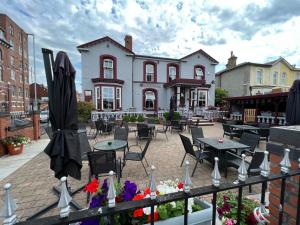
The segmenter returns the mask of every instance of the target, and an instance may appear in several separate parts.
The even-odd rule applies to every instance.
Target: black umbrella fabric
[[[81,179],[81,171],[82,165],[81,154],[79,146],[79,137],[77,132],[78,128],[76,91],[75,84],[75,74],[76,72],[71,63],[66,53],[60,51],[57,55],[53,67],[53,81],[49,84],[48,82],[48,88],[53,90],[49,92],[49,118],[53,132],[53,136],[44,151],[51,159],[50,167],[55,173],[55,177],[59,179],[63,176],[70,176],[76,179]]]
[[[173,95],[170,99],[170,103],[169,116],[168,120],[171,121],[173,119],[175,108],[175,98]]]
[[[288,97],[286,109],[286,121],[287,125],[300,125],[300,80],[295,80],[289,92]]]

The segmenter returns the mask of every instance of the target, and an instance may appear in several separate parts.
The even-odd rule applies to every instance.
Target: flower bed
[[[159,221],[155,224],[167,225],[168,224],[180,224],[183,222],[184,200],[162,204],[155,207],[154,214],[154,221]],[[207,225],[211,223],[212,208],[211,205],[198,199],[191,198],[188,200],[189,220],[189,224]],[[127,180],[122,187],[121,184],[115,184],[116,194],[116,201],[117,203],[121,202],[134,201],[150,197],[150,189],[148,188],[142,191],[139,191],[136,184]],[[140,208],[132,210],[128,212],[122,213],[115,215],[116,224],[146,224],[150,222],[151,211],[149,206],[145,208]],[[84,191],[94,194],[89,205],[90,208],[95,208],[107,205],[107,200],[108,184],[106,178],[103,182],[102,186],[100,187],[98,180],[94,179],[91,183],[87,185]],[[183,191],[183,184],[177,181],[168,180],[160,183],[157,187],[157,195],[160,195]],[[86,220],[81,223],[83,225],[92,225],[107,224],[108,221],[106,217],[99,219],[92,219]]]

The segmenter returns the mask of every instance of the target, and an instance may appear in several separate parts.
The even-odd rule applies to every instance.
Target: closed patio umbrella
[[[64,176],[70,176],[76,179],[81,179],[81,171],[82,165],[79,138],[77,131],[78,129],[77,108],[77,104],[75,82],[75,74],[76,72],[71,63],[66,53],[61,51],[57,55],[53,67],[53,80],[48,77],[47,78],[49,93],[49,118],[53,132],[53,136],[44,151],[51,159],[50,167],[55,173],[55,177],[59,179]]]
[[[300,80],[295,80],[291,88],[290,89],[288,96],[286,108],[286,121],[287,125],[300,125]]]
[[[170,120],[171,121],[174,115],[175,107],[175,98],[173,95],[170,99],[170,105],[169,112],[169,116],[168,120]]]

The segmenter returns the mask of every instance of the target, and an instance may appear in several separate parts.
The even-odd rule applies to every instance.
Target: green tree
[[[224,89],[220,88],[216,88],[215,91],[215,105],[218,106],[222,105],[224,104],[224,100],[223,99],[227,97],[228,97],[228,91]]]
[[[90,102],[78,102],[77,104],[78,118],[79,122],[85,123],[86,122],[90,119],[91,119],[91,113],[93,108],[93,104]]]

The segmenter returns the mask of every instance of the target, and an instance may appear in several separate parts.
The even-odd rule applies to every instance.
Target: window
[[[19,89],[19,94],[18,94],[21,98],[23,95],[23,91],[21,87]]]
[[[14,57],[12,55],[10,58],[10,65],[13,66],[14,66]]]
[[[258,71],[257,69],[256,76],[256,84],[262,84],[263,82],[263,78],[262,71],[260,68]]]
[[[12,96],[16,96],[16,86],[12,86],[11,88],[12,92]]]
[[[12,39],[10,41],[11,49],[14,50],[14,43]]]
[[[206,107],[207,105],[207,91],[199,90],[198,91],[198,106],[201,107]]]
[[[196,65],[194,68],[194,79],[203,80],[204,80],[205,76],[205,67],[201,65]]]
[[[20,83],[23,83],[23,77],[20,71],[19,79]]]
[[[98,86],[96,87],[95,88],[95,103],[96,109],[100,110],[101,108],[101,96],[100,87]],[[85,99],[89,100],[88,99],[90,98],[89,94],[92,94],[92,92],[88,90],[85,93]]]
[[[3,81],[3,68],[4,67],[0,66],[0,81]]]
[[[20,44],[19,49],[19,55],[22,55],[22,46]]]
[[[104,59],[104,66],[103,64],[104,70],[104,78],[113,79],[114,76],[113,71],[113,60],[109,59]]]
[[[116,109],[121,109],[121,88],[116,88]]]
[[[28,98],[29,97],[28,93],[28,90],[26,88],[25,91],[25,97]]]
[[[272,81],[272,85],[277,85],[278,83],[278,72],[274,72],[273,74]]]
[[[112,110],[113,108],[114,110],[114,87],[102,87],[102,108],[103,110],[108,109]]]
[[[0,29],[0,39],[4,39],[5,37],[4,38],[5,34],[4,31]]]
[[[150,64],[146,64],[146,81],[149,82],[154,82],[154,65]]]
[[[281,75],[280,80],[280,84],[282,85],[286,85],[286,74],[284,71]]]
[[[13,36],[14,34],[14,29],[12,25],[11,24],[9,28],[10,32],[10,35]]]
[[[295,80],[299,80],[300,78],[300,73],[299,71],[296,75],[295,73]]]
[[[3,59],[3,56],[2,49],[0,49],[0,61],[4,60]]]
[[[22,34],[23,33],[19,32],[19,41],[21,44],[22,40]]]
[[[11,78],[12,80],[16,80],[16,74],[14,70],[12,68],[11,73]]]
[[[169,75],[169,81],[171,81],[175,79],[176,79],[177,75],[177,68],[174,66],[169,66],[169,71],[168,69]]]
[[[145,94],[145,108],[148,110],[154,110],[155,106],[155,102],[156,98],[155,97],[155,93],[152,91],[146,91]]]

